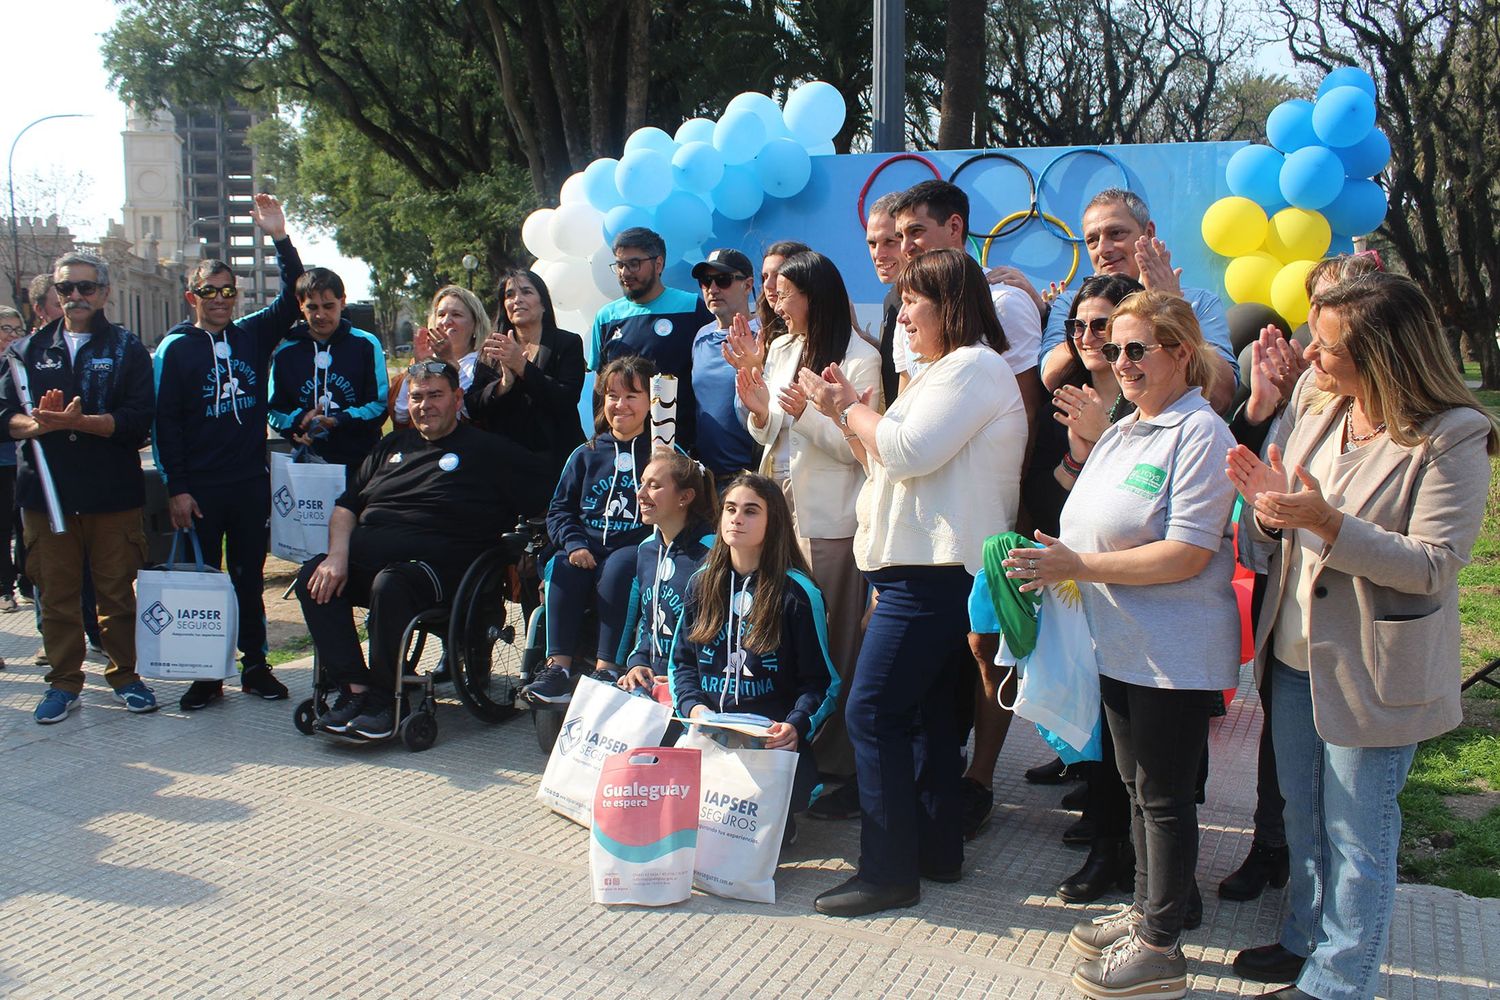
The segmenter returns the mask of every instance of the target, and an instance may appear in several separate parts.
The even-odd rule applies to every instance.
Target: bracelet
[[[1072,456],[1070,450],[1064,452],[1062,459],[1062,465],[1065,470],[1075,478],[1080,475],[1083,469],[1083,462],[1075,460]]]
[[[848,415],[850,411],[859,401],[857,399],[840,408],[838,418],[838,423],[847,430],[848,424]]]
[[[849,441],[853,441],[858,439],[858,435],[852,433],[844,435],[844,440]]]

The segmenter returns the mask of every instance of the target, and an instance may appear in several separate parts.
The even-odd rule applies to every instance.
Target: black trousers
[[[267,630],[263,595],[265,562],[267,557],[270,504],[269,476],[225,486],[194,489],[192,495],[203,515],[194,525],[207,566],[219,566],[222,554],[226,557],[225,568],[236,593],[239,621],[238,646],[246,668],[265,665],[267,656]]]
[[[402,652],[400,644],[407,625],[419,614],[450,600],[458,579],[446,582],[434,567],[418,561],[393,563],[380,568],[351,564],[344,592],[323,604],[315,603],[307,590],[311,576],[327,556],[319,555],[303,565],[296,582],[296,592],[325,676],[342,688],[355,683],[386,694],[394,694]],[[369,660],[368,664],[354,624],[354,607],[368,607]]]
[[[1145,916],[1140,934],[1147,943],[1161,948],[1175,944],[1181,932],[1185,910],[1192,890],[1198,852],[1197,781],[1205,754],[1210,713],[1207,691],[1149,688],[1101,676],[1101,687],[1107,722],[1114,740],[1116,764],[1129,796],[1136,861],[1135,902]]]

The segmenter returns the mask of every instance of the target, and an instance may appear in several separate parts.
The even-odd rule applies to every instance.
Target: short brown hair
[[[1205,343],[1200,326],[1191,306],[1181,297],[1148,290],[1130,294],[1120,302],[1109,318],[1106,336],[1112,336],[1114,322],[1122,316],[1133,316],[1149,324],[1157,343],[1166,347],[1185,346],[1188,350],[1186,378],[1189,385],[1201,387],[1206,395],[1210,392],[1216,377],[1212,348]]]
[[[943,356],[960,347],[983,342],[1002,355],[1009,347],[1008,339],[996,314],[985,275],[979,265],[961,249],[945,248],[926,252],[908,261],[898,274],[895,286],[898,295],[913,293],[938,304],[942,317],[940,340]]]

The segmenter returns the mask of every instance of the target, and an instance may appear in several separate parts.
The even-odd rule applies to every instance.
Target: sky
[[[67,6],[68,36],[78,40],[78,56],[70,61],[60,60],[58,9],[37,0],[6,0],[4,22],[9,39],[46,40],[43,44],[11,44],[6,57],[9,82],[5,99],[0,102],[0,141],[6,151],[29,122],[48,114],[81,113],[90,117],[47,121],[27,130],[14,147],[13,170],[18,190],[23,193],[31,176],[71,178],[80,173],[86,177],[81,190],[66,184],[63,189],[80,191],[69,208],[77,237],[94,240],[104,234],[109,221],[123,218],[124,176],[121,134],[126,124],[127,109],[108,87],[108,75],[97,53],[104,32],[114,24],[118,11],[113,0],[72,0]],[[292,218],[288,227],[305,263],[331,267],[344,279],[351,301],[369,298],[368,268],[361,262],[339,254],[329,233],[311,234]],[[24,198],[18,200],[18,211],[25,214]],[[8,208],[0,207],[0,218],[8,218]]]

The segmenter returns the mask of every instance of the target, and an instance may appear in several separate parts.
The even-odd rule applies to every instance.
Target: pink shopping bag
[[[701,754],[697,749],[648,747],[630,750],[607,758],[600,774],[593,805],[590,855],[595,901],[606,904],[666,905],[686,900],[691,894],[699,822]]]

